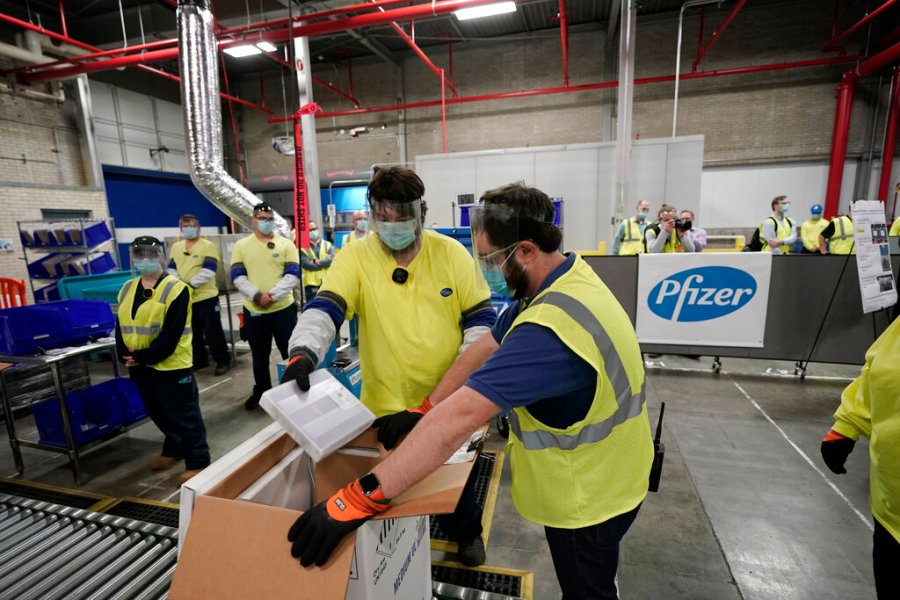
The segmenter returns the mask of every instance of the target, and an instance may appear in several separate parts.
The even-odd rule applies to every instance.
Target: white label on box
[[[368,521],[359,529],[351,568],[350,579],[346,599],[351,600],[430,600],[431,594],[429,521],[426,516]]]
[[[336,380],[329,380],[320,385],[318,389],[321,395],[330,397],[336,402],[341,409],[345,410],[350,410],[360,402],[349,390]]]

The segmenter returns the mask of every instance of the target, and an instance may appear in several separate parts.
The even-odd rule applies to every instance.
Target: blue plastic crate
[[[97,395],[113,398],[118,402],[125,425],[130,425],[148,416],[146,408],[135,383],[129,377],[117,377],[88,388]]]
[[[101,221],[94,223],[85,225],[83,231],[75,225],[66,231],[66,239],[61,243],[68,245],[83,247],[94,247],[112,238],[111,233],[105,221]]]
[[[73,265],[68,265],[65,269],[65,273],[60,269],[60,276],[76,276],[88,274],[95,274],[104,273],[116,269],[116,264],[110,253],[104,252],[89,260],[89,265],[84,266],[84,273],[78,272]]]
[[[61,300],[60,293],[57,285],[53,284],[35,290],[34,295],[36,303],[43,303]]]
[[[101,384],[83,390],[67,394],[66,399],[69,411],[69,418],[74,444],[80,446],[92,440],[96,439],[125,425],[121,405],[117,397],[109,395],[109,386]],[[55,398],[31,405],[31,410],[34,416],[41,443],[58,447],[67,447],[63,426],[59,400]]]
[[[57,263],[54,267],[52,274],[47,271],[44,264],[47,261],[63,253],[51,253],[33,262],[29,263],[27,267],[29,275],[32,279],[56,279],[63,276],[61,263]]]
[[[66,339],[66,323],[63,312],[52,306],[53,302],[37,305],[30,305],[6,309],[0,309],[0,349],[4,354],[16,356],[26,356],[36,353],[40,347],[46,349],[65,345]]]
[[[60,300],[55,302],[46,303],[42,306],[56,308],[62,314],[65,327],[65,342],[70,343],[76,343],[85,341],[91,338],[107,337],[115,331],[115,320],[110,305],[106,302],[98,300]]]
[[[113,304],[117,303],[118,292],[127,280],[133,277],[131,271],[120,271],[116,270],[98,274],[72,276],[61,279],[58,284],[61,297],[65,299],[90,299],[105,300]]]

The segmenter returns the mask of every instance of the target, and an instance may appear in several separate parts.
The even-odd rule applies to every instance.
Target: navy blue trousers
[[[595,525],[577,529],[562,529],[545,527],[545,532],[557,576],[563,595],[563,600],[618,600],[618,592],[615,580],[618,563],[620,541],[633,523],[641,505],[632,510]]]
[[[289,340],[298,319],[296,306],[292,303],[285,308],[271,313],[251,315],[250,311],[243,309],[245,327],[251,351],[254,379],[253,393],[258,396],[272,387],[270,365],[269,360],[271,352],[273,338],[282,358],[287,359]]]
[[[147,367],[132,367],[129,374],[135,383],[144,402],[151,419],[165,436],[161,455],[176,458],[183,458],[187,470],[206,468],[210,463],[210,454],[206,438],[206,432],[199,405],[199,392],[191,369],[181,369],[174,371],[160,371]]]

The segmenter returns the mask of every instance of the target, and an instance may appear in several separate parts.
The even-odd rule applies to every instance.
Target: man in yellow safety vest
[[[491,289],[507,292],[518,302],[501,315],[491,333],[476,340],[451,367],[431,401],[433,405],[400,446],[374,469],[302,515],[288,532],[293,554],[304,565],[325,563],[338,541],[373,516],[387,510],[392,499],[439,467],[475,429],[503,410],[510,410],[511,493],[517,509],[526,519],[543,526],[564,598],[617,598],[616,575],[620,541],[633,522],[645,496],[654,453],[645,401],[644,370],[636,334],[624,309],[592,269],[577,254],[560,254],[561,233],[553,224],[553,206],[548,196],[539,190],[514,183],[485,193],[480,206],[469,210],[474,250]],[[566,373],[565,377],[547,377],[547,373]]]
[[[819,237],[821,233],[828,225],[828,221],[822,218],[823,208],[821,204],[815,204],[810,208],[811,218],[801,225],[800,233],[803,246],[802,252],[805,254],[820,254]]]
[[[838,255],[856,254],[855,244],[853,232],[853,221],[849,215],[839,215],[833,219],[821,232],[819,240],[820,251],[823,255],[828,253]]]
[[[636,216],[627,219],[621,222],[614,237],[612,249],[612,255],[636,255],[644,252],[643,238],[644,232],[649,223],[650,211],[650,204],[648,200],[642,199],[637,203],[636,208],[637,212]]]
[[[303,279],[305,298],[305,302],[309,302],[318,292],[335,256],[334,246],[327,240],[321,238],[319,229],[315,222],[309,221],[309,234],[310,244],[309,248],[302,248],[300,252],[301,265],[303,272]]]

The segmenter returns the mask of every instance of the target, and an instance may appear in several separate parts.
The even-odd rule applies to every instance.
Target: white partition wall
[[[596,249],[598,241],[611,241],[615,208],[613,197],[613,182],[615,155],[615,143],[593,143],[419,156],[415,167],[425,183],[429,210],[427,220],[445,227],[458,223],[458,210],[454,212],[458,196],[471,194],[477,199],[484,191],[510,182],[521,181],[539,188],[552,197],[561,197],[564,201],[564,247],[568,250]],[[630,192],[626,208],[628,215],[638,199],[648,198],[655,209],[663,202],[682,208],[699,209],[703,152],[703,136],[637,140],[632,150]]]

